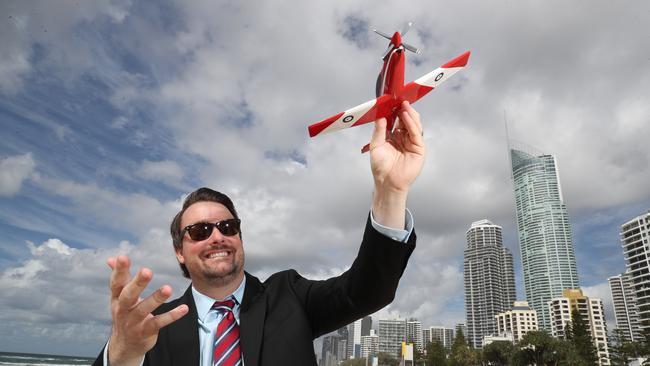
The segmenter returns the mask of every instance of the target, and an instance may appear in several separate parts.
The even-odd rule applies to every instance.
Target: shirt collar
[[[192,295],[193,295],[197,311],[198,318],[202,321],[204,321],[208,313],[212,307],[215,301],[220,301],[200,293],[192,284]],[[241,304],[245,288],[246,278],[245,275],[240,285],[231,295],[236,301],[235,308],[238,308]]]

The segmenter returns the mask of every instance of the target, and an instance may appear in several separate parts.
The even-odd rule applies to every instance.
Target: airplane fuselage
[[[376,90],[376,94],[377,98],[381,97],[394,99],[395,103],[390,103],[398,106],[401,102],[400,93],[404,86],[405,55],[405,51],[401,41],[401,36],[399,32],[395,32],[390,43],[390,48],[384,57],[382,69],[377,79]],[[394,120],[395,113],[392,113],[391,119]],[[393,121],[389,121],[391,126]]]

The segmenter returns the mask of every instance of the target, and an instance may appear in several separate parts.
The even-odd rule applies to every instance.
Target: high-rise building
[[[359,319],[354,322],[348,325],[347,349],[346,356],[350,359],[355,358],[359,358],[361,353],[362,319]]]
[[[423,343],[421,322],[415,319],[407,320],[407,343],[413,343],[415,348],[421,352],[423,351]]]
[[[361,337],[361,357],[366,358],[370,356],[376,356],[378,352],[379,348],[379,337],[374,330],[370,329],[369,331],[369,335],[365,335]]]
[[[624,340],[631,341],[641,341],[641,330],[639,321],[634,288],[630,272],[627,272],[616,276],[613,276],[608,279],[615,313],[616,327],[621,333]]]
[[[320,366],[337,366],[342,361],[346,359],[347,347],[347,343],[348,331],[346,326],[338,330],[336,334],[323,337],[321,360]]]
[[[570,223],[561,188],[557,163],[554,156],[533,151],[532,148],[513,147],[511,142],[510,151],[516,208],[516,213],[526,298],[532,308],[536,310],[540,329],[550,331],[551,326],[547,303],[553,298],[561,296],[564,289],[579,288],[579,284]]]
[[[345,357],[346,359],[361,358],[361,337],[369,335],[372,324],[371,316],[366,316],[365,318],[359,319],[345,327],[347,332],[346,340],[347,342],[347,347]]]
[[[630,277],[636,299],[636,304],[640,327],[643,330],[650,329],[650,220],[650,209],[648,212],[632,219],[621,225],[620,238],[624,253],[627,271]]]
[[[510,308],[516,297],[512,253],[502,245],[502,228],[485,219],[472,223],[467,233],[467,246],[464,252],[464,282],[467,329],[468,334],[466,336],[469,344],[475,348],[481,348],[484,336],[495,334],[497,329],[495,319],[497,314]]]
[[[370,335],[370,332],[372,328],[372,320],[371,316],[365,316],[361,321],[361,336],[366,336]]]
[[[457,323],[454,329],[454,339],[457,335],[458,331],[462,332],[463,336],[463,337],[467,339],[468,330],[466,325],[462,323]]]
[[[607,337],[607,330],[602,300],[585,296],[580,289],[567,289],[563,291],[563,296],[554,298],[548,302],[549,313],[552,327],[551,331],[553,336],[559,338],[564,338],[566,326],[572,319],[572,311],[576,308],[587,325],[599,358],[599,366],[606,365],[610,365]]]
[[[453,342],[454,336],[454,329],[442,326],[432,326],[427,329],[423,330],[424,346],[426,348],[430,342],[436,341],[443,345],[446,349],[450,350]]]
[[[507,333],[512,334],[513,340],[515,342],[519,342],[523,336],[529,332],[538,330],[536,311],[530,307],[526,301],[515,301],[513,307],[509,310],[496,315],[497,331],[498,334],[503,334]]]
[[[426,350],[431,342],[431,334],[430,329],[426,328],[424,328],[423,330],[422,328],[423,347]]]
[[[406,320],[402,319],[385,319],[378,321],[379,351],[387,353],[396,358],[401,357],[401,344],[406,341]]]

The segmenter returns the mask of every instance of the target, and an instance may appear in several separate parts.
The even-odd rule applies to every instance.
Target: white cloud
[[[0,292],[4,293],[0,300],[0,323],[12,326],[13,337],[30,337],[46,343],[74,343],[67,352],[79,354],[79,344],[88,349],[98,350],[107,339],[110,328],[109,295],[108,285],[110,274],[106,261],[109,256],[128,255],[132,261],[131,275],[144,266],[151,268],[154,273],[154,279],[144,294],[146,296],[164,284],[172,285],[175,297],[180,296],[189,283],[182,278],[174,256],[171,244],[166,245],[165,232],[153,230],[138,246],[123,241],[113,247],[98,250],[73,248],[56,238],[50,239],[39,245],[28,243],[33,257],[0,271]],[[2,330],[0,336],[4,337],[9,330]],[[83,331],[84,336],[80,338],[79,331]]]
[[[408,7],[397,1],[376,5],[364,0],[320,3],[273,2],[264,4],[199,2],[177,3],[155,14],[122,2],[66,4],[51,6],[15,2],[6,14],[14,14],[14,23],[0,23],[0,55],[0,89],[18,90],[31,72],[30,57],[35,45],[43,46],[42,60],[61,81],[86,76],[105,84],[117,116],[106,121],[83,121],[83,128],[67,129],[57,119],[38,120],[25,109],[16,113],[52,130],[64,141],[74,133],[83,137],[91,123],[107,123],[114,128],[103,139],[138,125],[141,117],[153,117],[147,133],[134,128],[130,142],[143,151],[157,142],[148,131],[162,131],[174,147],[163,157],[156,151],[138,161],[126,161],[122,169],[146,182],[140,186],[116,173],[117,183],[102,181],[88,174],[82,183],[52,171],[36,180],[39,188],[57,198],[47,205],[76,218],[62,230],[41,217],[32,219],[48,231],[81,232],[73,237],[89,247],[97,246],[86,233],[101,225],[142,239],[139,245],[125,243],[121,246],[143,264],[163,259],[170,278],[178,278],[166,230],[181,201],[155,196],[160,189],[188,190],[181,184],[206,185],[231,194],[243,219],[247,268],[261,277],[290,266],[317,278],[342,271],[354,258],[370,204],[372,185],[367,158],[357,150],[370,139],[371,125],[313,139],[307,138],[306,125],[373,97],[374,83],[386,41],[371,34],[364,49],[342,36],[345,17],[352,15],[364,18],[372,25],[389,33],[411,19],[416,25],[406,39],[424,50],[422,56],[407,55],[406,79],[412,80],[469,48],[473,52],[468,68],[415,105],[422,116],[429,153],[424,171],[411,192],[409,205],[415,217],[419,242],[395,301],[385,313],[420,317],[424,324],[444,323],[450,325],[463,321],[461,257],[465,243],[464,234],[471,222],[487,217],[515,236],[513,199],[502,114],[507,111],[511,137],[557,155],[564,192],[571,212],[583,217],[594,212],[650,200],[647,183],[650,179],[649,118],[649,49],[637,35],[647,30],[647,3],[622,8],[601,0],[587,8],[559,2],[535,3],[510,2],[445,4],[444,13],[431,14],[431,2],[414,2]],[[80,291],[92,292],[78,279],[51,277],[54,259],[69,265],[74,258],[85,258],[89,264],[68,266],[98,284],[97,268],[105,268],[103,250],[76,249],[51,241],[31,248],[30,258],[3,272],[26,283],[41,281],[79,283]],[[14,195],[34,170],[33,161],[6,182],[3,165],[0,195]],[[95,26],[115,23],[130,31],[129,37],[104,37]],[[63,160],[76,150],[72,144],[44,158]],[[2,309],[20,309],[21,301],[3,304]],[[200,162],[200,169],[185,163],[188,156]],[[82,98],[78,103],[88,109],[93,100]],[[7,214],[7,221],[20,228],[18,220]],[[306,162],[295,161],[294,151]]]
[[[172,185],[173,186],[179,186],[183,180],[184,176],[183,169],[175,162],[167,160],[165,161],[143,161],[136,174],[145,179],[152,181],[156,181]]]
[[[11,52],[7,53],[2,53],[0,56],[0,92],[8,93],[14,93],[22,88],[22,77],[29,72],[31,68],[26,56],[27,55]]]
[[[36,165],[30,153],[28,153],[23,155],[13,156],[5,158],[0,158],[0,196],[11,196],[19,192],[24,181],[29,178],[34,171]]]
[[[64,243],[58,239],[49,239],[40,246],[36,246],[33,242],[27,241],[28,246],[32,255],[36,257],[44,255],[52,251],[58,255],[71,255],[73,249],[68,246]]]
[[[115,23],[123,22],[131,6],[130,1],[110,1],[101,3],[79,2],[68,0],[53,6],[17,1],[2,3],[3,21],[0,25],[0,92],[13,94],[23,90],[23,79],[33,71],[34,45],[49,47],[49,53],[36,55],[38,62],[40,57],[45,56],[45,61],[56,67],[59,72],[66,72],[70,76],[83,74],[83,70],[98,66],[95,61],[101,62],[101,58],[94,58],[93,44],[86,44],[74,28],[82,23],[107,16]],[[78,42],[70,42],[75,38]]]

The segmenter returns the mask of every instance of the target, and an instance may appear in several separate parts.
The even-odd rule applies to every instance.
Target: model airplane
[[[415,102],[460,70],[466,66],[470,55],[469,51],[450,61],[433,71],[404,86],[405,49],[418,54],[420,50],[402,42],[402,36],[406,34],[408,28],[403,33],[395,32],[391,37],[377,30],[373,31],[391,41],[383,58],[383,66],[377,80],[376,89],[377,98],[352,108],[309,126],[309,133],[311,137],[372,122],[384,116],[387,120],[387,131],[392,131],[402,101]],[[369,148],[369,144],[362,147],[362,153],[367,152]],[[409,28],[411,23],[407,23]]]

